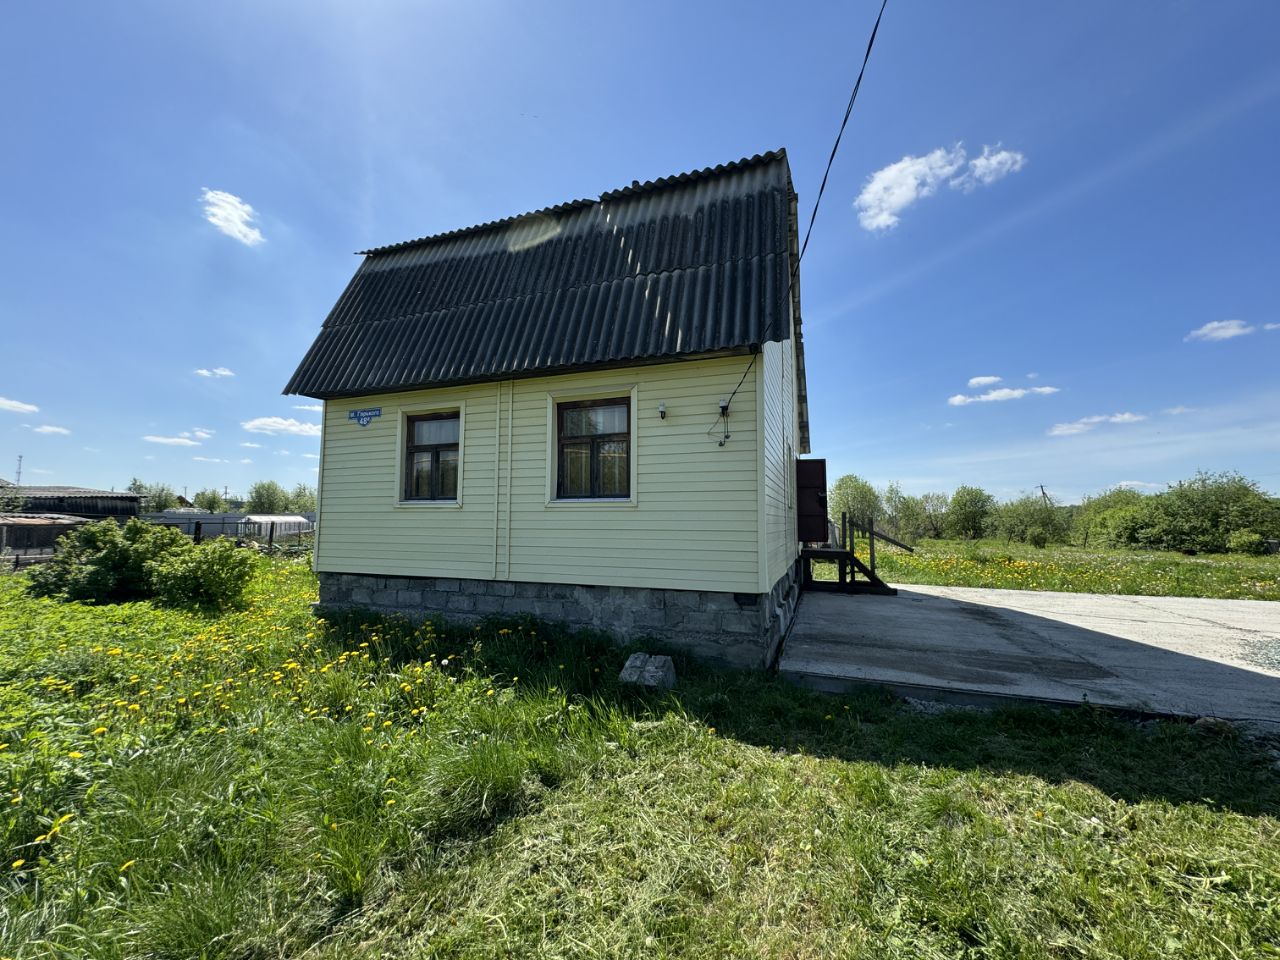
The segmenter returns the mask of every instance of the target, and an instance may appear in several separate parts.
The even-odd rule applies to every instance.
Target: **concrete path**
[[[1280,725],[1280,602],[1144,597],[925,586],[909,586],[896,597],[859,596],[806,592],[779,662],[781,674],[804,685],[835,692],[866,683],[881,684],[915,697],[975,702],[1004,698],[1104,705],[1167,714],[1247,719]]]

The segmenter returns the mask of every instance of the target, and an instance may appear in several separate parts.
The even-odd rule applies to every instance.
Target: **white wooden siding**
[[[794,340],[767,342],[763,348],[759,387],[765,399],[762,409],[763,442],[762,447],[763,480],[760,493],[763,503],[761,513],[764,532],[762,592],[772,587],[798,556],[794,470],[795,444],[798,429],[797,422]]]

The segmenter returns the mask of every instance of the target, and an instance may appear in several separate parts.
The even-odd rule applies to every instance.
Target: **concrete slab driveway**
[[[806,592],[782,652],[779,672],[798,683],[835,692],[866,683],[882,684],[908,694],[928,698],[977,701],[1003,698],[1104,705],[1168,714],[1246,719],[1280,725],[1280,603],[910,586],[894,598]]]

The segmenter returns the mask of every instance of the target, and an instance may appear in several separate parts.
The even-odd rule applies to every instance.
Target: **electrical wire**
[[[804,239],[792,268],[791,283],[793,289],[798,281],[799,266],[807,249],[818,212],[835,158],[857,98],[888,0],[883,0],[872,29],[860,68],[830,154],[814,203]],[[726,412],[754,366],[758,352],[754,352],[740,380],[729,397],[724,408]],[[725,415],[723,411],[707,432],[709,436]],[[766,331],[765,342],[773,331],[772,319]],[[721,445],[729,438],[727,426]]]

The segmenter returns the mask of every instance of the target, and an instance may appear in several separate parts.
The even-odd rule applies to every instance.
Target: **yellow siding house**
[[[285,391],[324,400],[316,553],[322,605],[355,606],[461,619],[522,614],[605,630],[622,639],[646,637],[736,666],[768,665],[787,627],[798,598],[795,458],[809,449],[796,261],[796,206],[785,152],[777,151],[484,225],[370,250]]]

